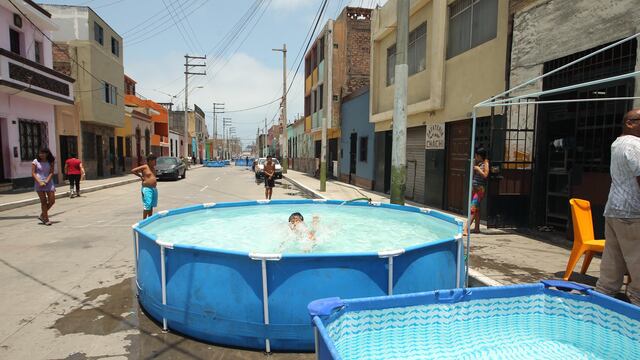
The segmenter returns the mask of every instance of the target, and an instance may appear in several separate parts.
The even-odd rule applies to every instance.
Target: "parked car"
[[[158,157],[156,164],[156,177],[159,179],[170,179],[177,180],[180,178],[184,179],[186,177],[186,173],[187,169],[183,161],[176,157]]]
[[[256,163],[254,171],[255,171],[255,175],[256,179],[259,179],[264,177],[264,165],[266,162],[266,158],[259,158]],[[276,172],[274,178],[277,179],[282,179],[282,168],[278,160],[273,158],[272,157],[272,161],[276,164],[275,165]]]

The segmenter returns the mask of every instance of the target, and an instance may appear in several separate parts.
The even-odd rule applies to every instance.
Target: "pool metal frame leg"
[[[160,247],[161,269],[161,281],[162,297],[162,301],[163,307],[166,306],[167,302],[166,276],[166,268],[165,251],[165,247],[161,245]],[[163,331],[168,331],[167,320],[164,314],[164,308],[163,310]]]
[[[393,258],[397,256],[401,255],[406,251],[403,249],[396,249],[398,250],[383,251],[378,253],[379,258],[387,258],[388,262],[387,267],[388,265],[388,290],[387,288],[388,295],[393,295],[394,280],[394,274],[393,270],[394,270]]]
[[[282,255],[280,254],[266,254],[250,253],[249,256],[252,260],[259,260],[261,263],[262,291],[263,293],[263,309],[264,323],[267,329],[270,323],[269,310],[269,305],[268,292],[267,261],[277,261],[281,259]],[[271,352],[271,347],[270,340],[267,335],[265,339],[265,352],[270,355]]]

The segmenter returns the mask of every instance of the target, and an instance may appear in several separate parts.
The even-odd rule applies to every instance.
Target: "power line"
[[[177,29],[179,34],[186,44],[192,49],[190,50],[195,50],[191,45],[191,44],[186,38],[182,30],[179,25],[168,6],[165,0],[162,0],[162,2],[176,28]],[[176,14],[177,16],[177,11]]]

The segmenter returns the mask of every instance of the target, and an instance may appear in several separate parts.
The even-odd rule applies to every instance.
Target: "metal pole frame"
[[[138,272],[139,250],[139,242],[138,233],[135,229],[138,225],[137,223],[132,226],[132,227],[134,247],[133,246],[134,254],[134,264],[135,272],[136,292],[136,296],[140,295],[138,291],[139,287],[138,278]]]
[[[517,100],[530,97],[537,97],[580,88],[596,85],[620,79],[640,76],[640,70],[625,74],[563,87],[511,97],[506,96],[516,90],[540,80],[548,76],[578,63],[586,59],[633,39],[640,37],[640,32],[611,44],[605,47],[590,53],[582,57],[541,75],[533,78],[473,106],[472,122],[471,145],[468,203],[467,224],[471,217],[471,211],[473,167],[477,119],[477,109],[483,107],[509,106],[527,104],[562,103],[581,102],[585,101],[624,100],[630,100],[640,98],[640,97],[627,97],[592,99],[575,99],[544,101],[535,101],[523,103]],[[468,286],[468,279],[470,243],[471,233],[470,229],[467,229],[466,254],[466,262],[465,287]]]
[[[398,249],[396,250],[382,251],[377,254],[381,258],[387,258],[388,274],[388,286],[387,291],[388,295],[393,295],[394,279],[394,267],[393,258],[404,254],[405,250],[403,249]]]
[[[161,269],[161,281],[162,301],[163,309],[162,313],[163,317],[162,319],[163,325],[163,331],[166,332],[168,331],[168,327],[167,320],[165,314],[165,308],[167,304],[167,300],[166,277],[166,268],[165,247],[162,245],[160,245]]]
[[[264,325],[268,328],[270,323],[269,308],[269,301],[267,269],[267,261],[279,261],[283,255],[279,254],[270,254],[250,253],[249,255],[250,259],[262,262],[261,263],[261,275],[262,281],[263,303],[263,309]],[[269,337],[267,336],[265,339],[265,351],[267,354],[271,354],[271,346]]]

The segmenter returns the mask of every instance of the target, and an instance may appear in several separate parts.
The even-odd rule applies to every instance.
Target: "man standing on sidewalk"
[[[615,140],[611,147],[611,163],[610,170],[612,181],[608,199],[604,213],[606,219],[605,232],[606,243],[601,263],[600,277],[596,285],[597,290],[605,294],[614,295],[618,293],[621,287],[625,273],[629,273],[632,281],[629,287],[629,298],[633,304],[640,305],[640,109],[636,109],[627,113],[623,119],[623,134]]]

